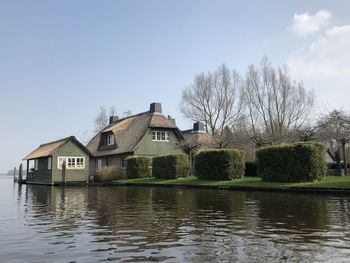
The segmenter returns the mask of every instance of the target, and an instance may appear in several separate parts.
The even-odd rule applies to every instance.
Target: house
[[[125,160],[128,156],[136,155],[139,156],[155,156],[176,153],[184,153],[184,150],[179,145],[184,139],[183,135],[176,125],[174,120],[169,116],[167,117],[162,114],[162,107],[160,103],[151,103],[149,111],[144,112],[121,119],[115,116],[110,117],[109,125],[93,137],[86,147],[92,153],[93,157],[90,162],[90,175],[93,176],[102,168],[109,166],[118,166],[122,168],[125,174],[126,165]]]
[[[35,184],[51,184],[74,183],[89,182],[89,174],[90,152],[73,136],[71,136],[66,138],[40,145],[39,147],[24,158],[23,160],[27,160],[27,178],[25,182]],[[34,162],[34,167],[30,171],[29,166],[30,162]],[[65,162],[66,170],[61,168]]]
[[[204,128],[204,124],[199,122],[197,122],[193,124],[193,129],[185,130],[182,131],[186,144],[194,150],[198,150],[200,148],[208,148],[213,147],[215,146],[215,142],[212,136],[207,133]]]

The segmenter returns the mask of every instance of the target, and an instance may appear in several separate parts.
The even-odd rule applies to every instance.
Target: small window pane
[[[48,169],[51,170],[52,168],[52,157],[48,157]]]

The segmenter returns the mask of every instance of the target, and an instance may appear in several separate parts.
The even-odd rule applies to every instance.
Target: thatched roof
[[[72,141],[75,143],[87,153],[90,155],[92,154],[86,149],[84,145],[82,145],[74,136],[70,136],[65,138],[51,142],[43,144],[42,144],[36,149],[26,156],[23,160],[29,160],[38,158],[43,157],[51,156],[59,149],[69,142]]]
[[[95,136],[92,139],[86,146],[91,153],[95,156],[100,156],[113,155],[132,152],[134,151],[137,145],[144,136],[149,128],[162,128],[173,129],[180,139],[183,139],[182,135],[175,124],[162,114],[158,113],[153,113],[148,111],[142,113],[124,118],[112,123]],[[99,150],[101,135],[101,134],[108,132],[113,132],[118,147],[111,149],[103,150]]]
[[[193,130],[191,128],[190,130],[186,130],[182,131],[182,133],[184,137],[186,142],[192,145],[198,145],[202,147],[213,147],[215,144],[215,142],[212,137],[208,133],[203,131],[199,132],[193,132]]]

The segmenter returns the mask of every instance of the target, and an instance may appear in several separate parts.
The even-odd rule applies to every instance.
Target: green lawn
[[[262,182],[261,178],[253,177],[246,177],[242,179],[237,179],[230,181],[218,181],[200,180],[193,176],[174,180],[168,180],[151,178],[133,179],[124,179],[113,181],[115,182],[126,183],[130,183],[161,184],[186,185],[195,185],[218,186],[241,186],[248,187],[275,188],[305,187],[316,188],[346,188],[350,189],[350,176],[328,176],[323,180],[319,182],[303,183],[288,183],[266,182]]]

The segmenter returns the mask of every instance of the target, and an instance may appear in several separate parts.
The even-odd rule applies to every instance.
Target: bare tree
[[[103,106],[99,106],[99,111],[96,117],[95,116],[94,125],[94,133],[97,133],[103,130],[108,124],[108,120],[107,111],[105,107]]]
[[[268,59],[264,57],[259,67],[250,64],[246,77],[244,91],[244,99],[246,106],[247,115],[251,124],[252,138],[258,144],[264,144],[279,143],[284,141],[288,135],[289,131],[299,129],[307,119],[313,107],[314,97],[313,92],[307,92],[304,87],[302,82],[297,83],[292,80],[286,67],[274,69]]]
[[[180,106],[181,111],[186,118],[193,121],[200,121],[204,123],[207,132],[212,135],[215,139],[221,140],[225,127],[232,127],[239,117],[242,109],[241,90],[241,80],[238,73],[234,71],[230,71],[227,66],[223,64],[215,72],[201,73],[195,76],[193,84],[183,90]]]
[[[347,161],[346,146],[349,142],[350,136],[350,117],[346,115],[345,111],[339,110],[335,110],[327,115],[322,117],[319,121],[318,125],[319,129],[319,137],[324,141],[328,141],[334,140],[340,144],[342,151],[343,155],[344,167],[344,172],[347,176]]]

